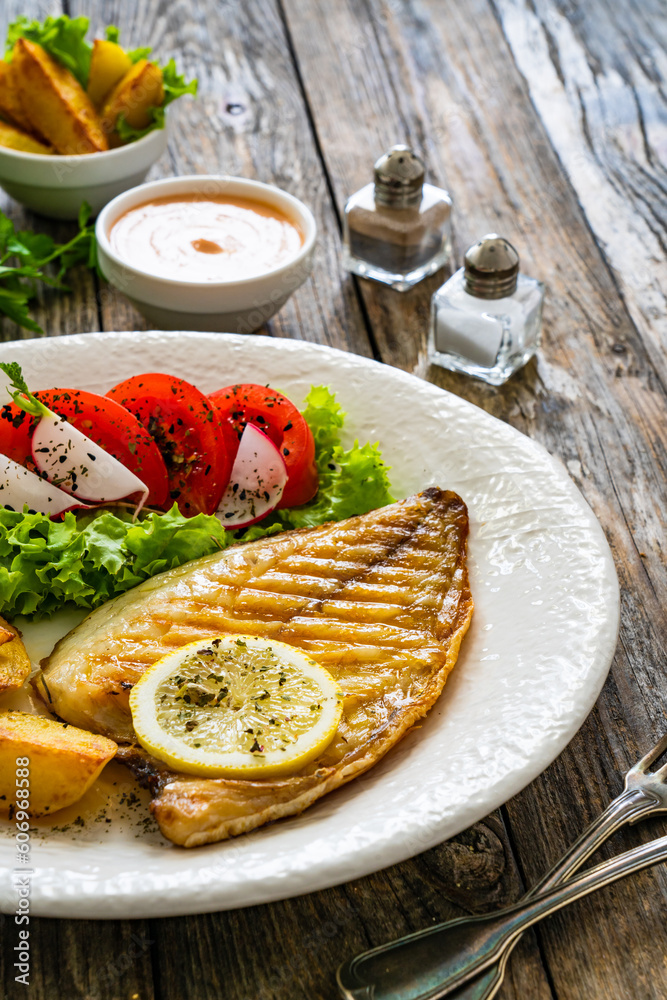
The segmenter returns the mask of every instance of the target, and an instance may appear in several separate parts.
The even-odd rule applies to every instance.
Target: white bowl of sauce
[[[278,188],[257,181],[221,175],[193,175],[146,183],[114,198],[99,215],[96,226],[100,267],[106,279],[126,296],[156,328],[250,333],[262,326],[310,275],[317,228],[312,213],[302,202]]]

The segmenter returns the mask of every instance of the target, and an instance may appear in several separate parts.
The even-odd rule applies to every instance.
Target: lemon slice
[[[193,642],[163,657],[145,672],[130,694],[130,705],[137,738],[145,750],[179,770],[198,775],[240,777],[265,777],[295,771],[318,755],[332,741],[342,713],[342,693],[332,675],[303,652],[284,643],[253,636],[225,635]]]

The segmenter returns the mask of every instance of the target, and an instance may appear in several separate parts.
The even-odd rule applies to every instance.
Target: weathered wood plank
[[[614,279],[664,385],[667,380],[667,319],[666,199],[665,184],[667,161],[667,99],[664,92],[667,19],[664,5],[654,0],[638,5],[611,5],[601,0],[592,0],[575,11],[557,0],[493,0],[516,63],[525,80],[531,98],[612,272]]]
[[[521,428],[561,457],[601,519],[614,550],[623,590],[621,645],[598,711],[561,759],[508,808],[514,842],[531,881],[544,871],[611,795],[593,796],[600,773],[613,788],[634,744],[649,745],[667,719],[667,700],[662,671],[665,624],[664,603],[656,596],[667,591],[663,553],[664,523],[664,389],[659,373],[656,378],[654,341],[659,325],[651,313],[640,325],[620,297],[606,258],[607,246],[596,241],[576,195],[563,173],[546,124],[535,113],[493,11],[487,3],[353,4],[298,3],[285,0],[287,21],[338,205],[368,178],[371,162],[387,144],[406,139],[425,155],[435,182],[447,181],[455,201],[455,232],[459,251],[484,231],[498,230],[517,240],[526,270],[546,280],[549,288],[542,356],[500,392],[427,367],[424,352],[429,286],[418,287],[407,298],[365,281],[360,283],[382,359],[423,374]],[[582,982],[576,920],[565,914],[539,932],[549,946],[550,967],[558,995],[570,998],[631,995],[636,982],[662,996],[667,983],[661,957],[667,949],[664,927],[646,940],[637,909],[637,888],[627,883],[588,903],[589,973]],[[663,913],[667,895],[661,870],[642,882],[648,913]],[[607,941],[628,961],[606,963]],[[611,211],[616,203],[601,188],[599,212]],[[645,977],[647,955],[653,956],[653,987]],[[593,735],[599,758],[587,761]],[[324,73],[337,59],[341,72]],[[618,912],[633,914],[620,926]],[[621,8],[614,5],[616,20],[623,24]]]
[[[2,950],[4,962],[2,1000],[19,1000],[28,996],[32,1000],[54,1000],[61,997],[83,1000],[125,1000],[134,996],[149,1000],[154,998],[150,953],[152,942],[147,921],[123,922],[70,921],[30,918],[30,962],[29,987],[15,981],[16,970],[12,967],[16,959],[13,950],[17,940],[13,918],[7,916],[2,929]]]
[[[154,922],[158,995],[164,1000],[180,1000],[185,996],[196,996],[198,1000],[246,1000],[269,997],[273,1000],[336,1000],[335,971],[342,960],[364,949],[438,921],[489,908],[522,893],[516,868],[507,859],[512,857],[501,820],[492,816],[488,822],[410,861],[340,887],[278,903],[231,912]],[[514,1000],[530,996],[532,1000],[551,1000],[552,995],[536,955],[535,943],[529,938],[521,944],[515,979],[506,995]]]

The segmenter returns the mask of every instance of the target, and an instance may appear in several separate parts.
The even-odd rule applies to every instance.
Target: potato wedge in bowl
[[[19,94],[16,79],[16,67],[11,63],[0,59],[0,115],[6,122],[40,142],[46,144],[44,137],[34,131],[30,121],[24,111]]]
[[[45,155],[52,155],[56,151],[51,147],[43,143],[29,133],[4,121],[0,121],[0,146],[20,151]]]
[[[136,129],[142,129],[149,126],[151,119],[151,108],[161,106],[164,100],[163,73],[157,64],[144,59],[137,62],[121,79],[110,93],[102,109],[102,124],[108,135],[116,132],[118,120],[122,116],[129,126]]]
[[[78,154],[104,151],[110,147],[94,106],[71,72],[53,58],[39,44],[20,37],[14,46],[12,65],[19,97],[24,113],[35,130],[46,137],[57,151],[64,154]]]
[[[99,109],[107,96],[120,80],[128,73],[132,66],[132,60],[117,42],[96,38],[93,43],[87,93],[95,107]]]

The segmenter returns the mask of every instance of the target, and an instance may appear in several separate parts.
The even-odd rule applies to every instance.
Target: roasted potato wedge
[[[0,115],[9,123],[27,133],[34,133],[31,124],[23,110],[15,82],[15,75],[12,64],[0,59]],[[41,137],[35,135],[37,139]]]
[[[47,139],[60,154],[75,154],[98,152],[108,149],[108,142],[93,104],[73,75],[55,60],[39,45],[20,37],[13,48],[12,71],[23,109],[33,128]]]
[[[12,125],[0,121],[0,146],[26,152],[50,155],[54,153],[53,148],[44,144],[26,132]]]
[[[121,46],[109,40],[95,39],[93,45],[87,93],[95,107],[99,109],[110,92],[132,67],[132,62]]]
[[[11,816],[21,807],[33,817],[55,812],[72,804],[82,797],[117,750],[117,745],[111,740],[47,718],[16,711],[0,713],[0,811]]]
[[[31,671],[31,664],[18,630],[0,617],[0,694],[20,688],[29,676]],[[0,143],[2,135],[2,130],[11,126],[0,125]]]
[[[162,72],[158,65],[142,58],[131,68],[114,88],[104,104],[101,113],[103,128],[107,134],[114,131],[119,117],[122,114],[129,125],[138,129],[147,127],[150,123],[149,108],[161,105],[164,98]]]

